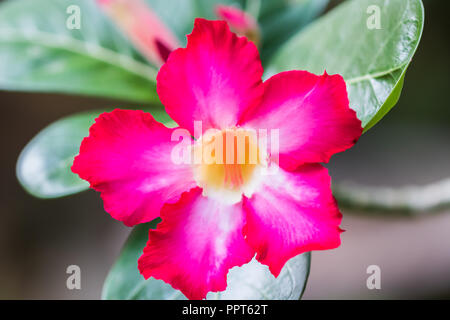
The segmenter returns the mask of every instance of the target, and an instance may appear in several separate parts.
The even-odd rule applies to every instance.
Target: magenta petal
[[[143,254],[138,261],[139,270],[146,279],[152,277],[163,280],[182,292],[188,299],[204,299],[209,291],[222,291],[226,289],[226,278],[229,269],[249,262],[252,258],[254,253],[245,241],[242,232],[244,217],[241,204],[227,206],[201,196],[201,189],[197,188],[187,193],[184,193],[178,203],[165,205],[161,212],[162,222],[158,224],[157,229],[149,231],[149,240]]]
[[[256,259],[262,263],[268,265],[271,272],[277,277],[286,262],[291,258],[299,254],[313,250],[333,249],[339,246],[341,229],[339,227],[342,216],[331,193],[329,176],[327,170],[319,164],[301,166],[294,172],[288,172],[281,169],[274,175],[270,177],[258,192],[254,194],[250,199],[244,198],[244,208],[247,213],[247,222],[244,228],[244,234],[248,243],[257,253]]]
[[[168,27],[162,21],[152,9],[142,0],[97,0],[97,2],[117,25],[127,36],[146,58],[158,66],[162,65],[166,60],[169,53],[180,46],[176,38]]]
[[[75,159],[71,170],[89,182],[92,188],[100,192],[103,200],[105,209],[114,218],[123,222],[128,226],[150,221],[159,216],[160,209],[165,202],[178,200],[182,192],[189,190],[195,186],[190,165],[175,165],[171,160],[171,152],[173,147],[177,142],[171,142],[171,134],[173,130],[155,121],[151,114],[140,111],[124,110],[115,110],[100,115],[90,129],[89,136],[83,140],[80,149],[80,153]]]
[[[260,32],[258,24],[254,17],[239,8],[232,6],[218,4],[215,9],[216,15],[222,20],[226,21],[229,25],[231,30],[239,35],[246,36],[250,40],[258,44],[260,39]]]
[[[240,125],[260,129],[279,129],[279,161],[281,167],[291,170],[304,163],[311,163],[328,162],[330,157],[334,154],[345,150],[354,145],[362,133],[361,123],[356,114],[349,106],[345,82],[340,75],[331,75],[325,74],[320,76],[304,71],[286,71],[273,76],[264,83],[265,92],[261,105],[248,111],[239,122]]]
[[[235,126],[243,111],[258,104],[263,91],[261,79],[263,70],[256,46],[243,37],[238,37],[230,31],[225,21],[209,21],[202,19],[196,19],[192,33],[188,37],[187,47],[173,51],[166,62],[159,71],[157,78],[157,92],[167,112],[180,126],[189,130],[193,133],[193,121],[202,121],[204,131],[210,128],[223,129]]]
[[[257,24],[255,20],[252,16],[248,14],[244,11],[238,8],[233,6],[221,5],[217,5],[215,9],[216,15],[221,19],[227,22],[231,27],[236,29],[243,33],[249,29],[253,29],[257,28]]]

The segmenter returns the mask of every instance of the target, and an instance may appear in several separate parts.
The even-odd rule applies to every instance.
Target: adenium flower
[[[214,128],[220,137],[230,131],[238,135],[262,128],[279,132],[278,152],[265,154],[257,164],[250,164],[247,159],[241,164],[174,163],[171,154],[180,141],[172,141],[172,134],[180,128],[168,128],[143,111],[117,110],[99,116],[81,145],[79,154],[75,159],[71,170],[89,182],[91,187],[101,193],[105,209],[114,218],[129,226],[150,221],[158,217],[162,219],[155,230],[150,230],[148,242],[138,262],[138,268],[144,277],[162,279],[190,299],[204,299],[209,291],[226,290],[228,269],[250,262],[255,255],[259,262],[268,266],[275,278],[289,259],[303,252],[336,248],[340,245],[340,225],[342,216],[331,193],[329,172],[319,163],[328,162],[331,156],[352,146],[362,133],[361,123],[349,105],[345,83],[341,75],[317,75],[304,71],[289,71],[280,73],[262,82],[263,69],[256,46],[245,38],[232,33],[225,22],[196,19],[192,33],[188,37],[187,47],[174,50],[157,75],[157,92],[166,111],[177,124],[194,135],[195,121],[202,121],[202,133]],[[259,169],[268,164],[279,169],[268,175],[263,175]],[[191,141],[194,148],[209,143],[200,138]],[[246,148],[256,150],[258,145],[246,143]]]
[[[242,10],[238,8],[233,6],[221,5],[217,5],[215,9],[216,14],[220,19],[225,21],[228,23],[231,30],[233,32],[240,36],[246,36],[249,40],[253,41],[257,46],[260,41],[260,30],[257,22],[254,17]]]
[[[96,0],[99,5],[130,39],[132,42],[148,60],[158,66],[162,65],[166,60],[171,51],[180,46],[176,38],[171,31],[158,17],[154,11],[141,0]]]
[[[102,9],[124,33],[146,58],[155,65],[159,67],[166,61],[169,54],[175,49],[181,46],[172,31],[164,23],[152,9],[142,0],[96,0],[98,4]],[[259,27],[256,21],[252,16],[236,7],[223,5],[216,5],[215,10],[216,16],[228,23],[232,31],[253,41],[258,45],[260,41],[260,32]]]

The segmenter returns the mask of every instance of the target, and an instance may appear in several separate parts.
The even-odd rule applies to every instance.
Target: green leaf
[[[366,131],[384,116],[396,103],[400,95],[406,70],[418,46],[422,32],[424,15],[423,6],[421,0],[394,0],[390,1],[376,0],[351,0],[342,4],[309,26],[293,38],[280,50],[271,63],[268,72],[270,74],[286,70],[299,69],[307,70],[314,73],[323,73],[325,69],[330,74],[341,74],[346,81],[351,106],[356,112]],[[381,10],[381,29],[368,29],[366,20],[372,15],[367,12],[368,6],[377,5]]]
[[[143,58],[100,10],[93,0],[18,0],[2,3],[0,7],[0,89],[30,91],[58,92],[109,97],[141,102],[158,102],[155,87],[156,69],[147,63]],[[67,7],[76,4],[81,8],[81,29],[69,30],[66,26],[66,20],[70,15],[66,13]]]
[[[93,0],[42,0],[38,1],[24,0],[11,0],[0,4],[0,84],[0,89],[43,92],[56,92],[107,97],[139,102],[158,102],[155,86],[157,69],[146,61],[130,42],[104,14]],[[194,18],[199,17],[217,19],[214,9],[217,4],[232,4],[244,8],[256,3],[261,8],[259,17],[263,32],[263,45],[261,53],[264,61],[277,47],[297,30],[317,16],[323,9],[328,0],[302,0],[290,1],[268,0],[188,0],[178,1],[156,0],[145,0],[149,5],[178,37],[183,45],[186,41],[186,35],[192,31]],[[66,11],[69,6],[75,4],[81,8],[81,29],[68,30],[66,22],[70,15]]]
[[[329,0],[296,0],[286,1],[275,0],[271,1],[261,1],[261,7],[258,20],[261,27],[262,35],[261,58],[263,62],[267,62],[280,46],[300,30],[311,22],[325,10]],[[260,0],[253,0],[255,2]],[[253,2],[251,0],[247,2]]]
[[[96,110],[72,115],[57,121],[48,126],[36,135],[26,146],[21,153],[18,160],[16,170],[18,179],[22,186],[31,194],[40,198],[54,198],[68,195],[88,189],[89,185],[86,181],[82,180],[70,170],[74,157],[78,154],[80,145],[83,138],[89,134],[89,128],[94,122],[94,120],[99,114],[109,110]],[[150,111],[155,119],[169,126],[173,126],[173,123],[166,113],[161,109],[155,109]]]
[[[395,105],[398,101],[400,97],[402,91],[404,80],[405,75],[407,68],[408,67],[405,67],[402,74],[400,78],[395,85],[391,93],[385,101],[381,108],[380,109],[370,121],[364,127],[364,132],[368,130],[385,116]]]
[[[239,299],[264,300],[268,299],[295,300],[300,298],[304,290],[309,273],[310,263],[310,252],[297,256],[288,261],[278,277],[274,278],[266,266],[261,265],[255,259],[245,266],[232,268],[228,275],[228,285],[225,291],[217,293],[209,293],[206,299]],[[157,219],[149,223],[136,226],[131,233],[118,259],[110,271],[105,281],[102,294],[102,299],[142,299],[177,300],[186,299],[182,293],[164,282],[152,278],[145,280],[138,270],[137,261],[142,253],[148,239],[148,231],[155,228],[160,219]]]

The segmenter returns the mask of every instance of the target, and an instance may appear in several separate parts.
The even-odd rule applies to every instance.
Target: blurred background
[[[133,104],[118,101],[45,94],[17,93],[0,91],[0,102],[2,110],[0,133],[2,155],[0,161],[1,182],[0,199],[0,299],[99,299],[103,282],[130,230],[104,212],[99,195],[91,191],[60,199],[47,200],[37,199],[26,193],[18,183],[15,174],[15,165],[20,152],[27,142],[45,126],[62,117],[79,111],[109,107],[133,107]],[[450,108],[449,104],[450,64],[449,22],[450,2],[441,0],[424,0],[426,15],[424,33],[420,45],[407,74],[402,95],[397,105],[384,119],[362,137],[354,148],[332,158],[329,168],[335,182],[350,181],[369,186],[387,186],[422,185],[450,177]],[[450,208],[435,212],[428,212],[412,217],[390,212],[369,212],[341,207],[344,215],[342,245],[335,250],[313,253],[311,273],[303,299],[419,299],[450,298]],[[67,290],[66,285],[66,267],[74,263],[81,267],[81,290]],[[368,290],[366,286],[368,265],[378,265],[381,269],[381,290]]]

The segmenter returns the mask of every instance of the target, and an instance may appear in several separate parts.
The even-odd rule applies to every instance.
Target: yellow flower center
[[[238,128],[220,130],[211,130],[203,135],[201,139],[197,140],[194,146],[194,178],[196,179],[197,185],[203,188],[203,195],[220,199],[228,203],[234,203],[239,202],[242,198],[242,193],[249,197],[253,193],[259,179],[261,168],[263,168],[265,161],[265,155],[261,153],[261,149],[258,145],[256,132],[249,130]]]

